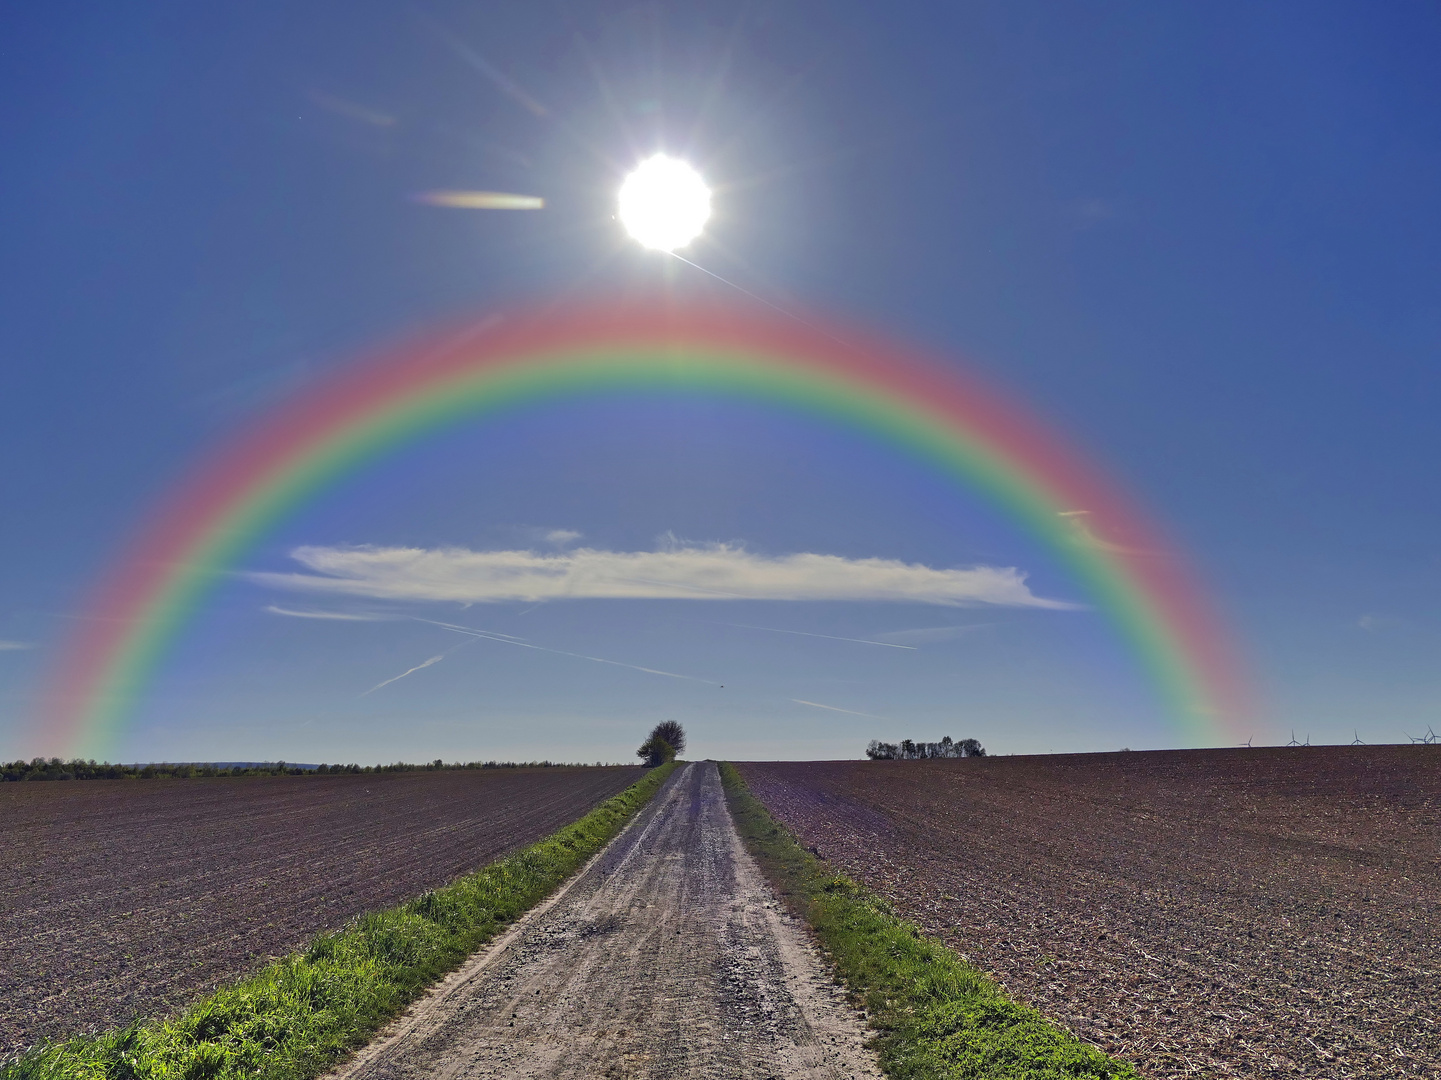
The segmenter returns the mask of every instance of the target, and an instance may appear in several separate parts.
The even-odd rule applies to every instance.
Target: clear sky
[[[656,149],[687,157],[716,188],[714,219],[686,256],[783,308],[838,314],[947,355],[1005,388],[1094,457],[1185,550],[1252,670],[1262,706],[1256,741],[1403,741],[1441,719],[1441,15],[1431,3],[576,3],[286,3],[12,6],[0,18],[0,732],[0,757],[19,753],[52,661],[102,568],[188,466],[311,380],[436,323],[622,287],[744,298],[683,264],[625,241],[611,215],[624,172]],[[699,757],[856,757],[870,738],[977,737],[995,753],[1165,747],[1181,743],[1134,658],[1051,554],[976,494],[856,433],[759,405],[650,397],[551,404],[433,435],[350,477],[283,522],[215,594],[161,668],[114,753],[121,760],[626,759],[654,721],[681,720]],[[1025,595],[1076,606],[882,599],[594,599],[480,603],[299,592],[278,578],[368,547],[434,554],[733,552],[742,563],[801,553],[1023,575]],[[487,189],[544,197],[538,211],[443,210],[413,200],[433,189]],[[515,635],[538,649],[462,637],[426,619]]]

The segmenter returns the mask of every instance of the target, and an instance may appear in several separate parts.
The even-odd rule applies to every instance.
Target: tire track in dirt
[[[714,764],[698,762],[677,772],[629,827],[556,896],[475,957],[330,1078],[334,1080],[408,1080],[414,1078],[678,1077],[813,1080],[880,1076],[862,1022],[830,979],[800,923],[782,910],[735,832]]]

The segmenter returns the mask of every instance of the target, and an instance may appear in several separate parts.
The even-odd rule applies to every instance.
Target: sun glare
[[[711,212],[711,192],[698,172],[685,162],[659,153],[642,162],[626,179],[619,192],[619,219],[630,235],[644,247],[667,252],[686,246],[699,235]]]

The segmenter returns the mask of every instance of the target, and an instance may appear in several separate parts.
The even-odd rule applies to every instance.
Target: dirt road
[[[335,1075],[348,1080],[423,1077],[807,1078],[879,1077],[872,1054],[864,1049],[865,1029],[828,977],[798,922],[784,913],[739,840],[726,807],[715,765],[700,762],[679,769],[630,827],[564,889],[477,956]]]

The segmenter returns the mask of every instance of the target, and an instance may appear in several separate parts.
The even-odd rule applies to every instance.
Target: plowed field
[[[378,775],[11,783],[0,790],[0,1054],[55,1037],[166,1013],[367,910],[390,906],[555,831],[640,777],[640,768],[608,768],[413,772]]]
[[[898,908],[997,977],[1013,992],[1094,1045],[1134,1062],[1150,1077],[1441,1077],[1441,749],[1419,746],[1189,751],[902,762],[751,763],[739,767],[754,792],[776,815],[831,862],[893,900]]]

